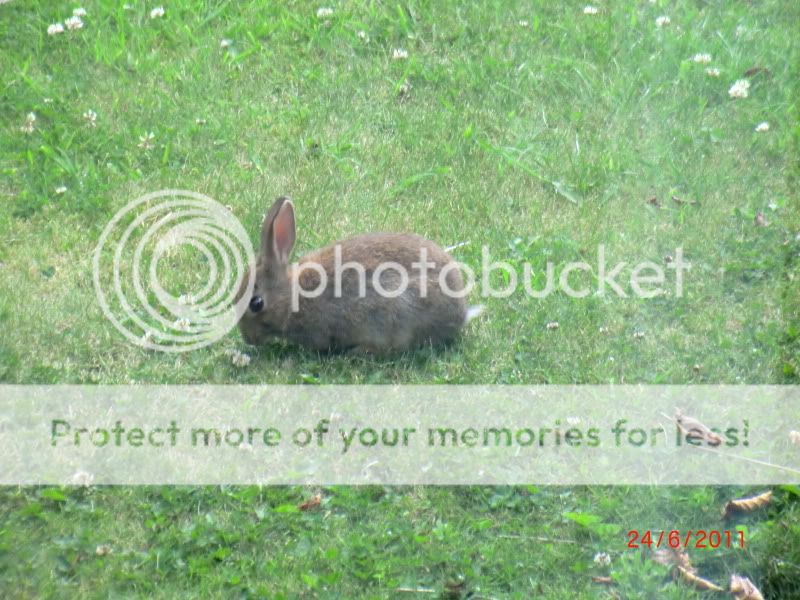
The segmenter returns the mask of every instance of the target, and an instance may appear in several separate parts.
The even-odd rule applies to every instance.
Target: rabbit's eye
[[[255,296],[251,298],[249,305],[250,310],[255,313],[259,312],[263,309],[264,305],[264,299],[260,296]]]

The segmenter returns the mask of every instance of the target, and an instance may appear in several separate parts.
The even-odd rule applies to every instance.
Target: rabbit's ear
[[[289,256],[294,245],[296,237],[294,210],[292,202],[288,198],[282,197],[276,200],[265,218],[262,230],[262,242],[261,253],[267,259],[282,264],[287,264]]]

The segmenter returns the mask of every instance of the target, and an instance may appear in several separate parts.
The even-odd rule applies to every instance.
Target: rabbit
[[[440,345],[453,341],[466,323],[480,312],[480,307],[467,308],[462,275],[457,265],[441,247],[419,235],[407,233],[368,233],[340,241],[301,257],[296,263],[290,264],[289,259],[296,237],[294,205],[289,198],[281,197],[275,201],[264,220],[261,235],[261,248],[256,262],[254,289],[248,306],[238,324],[246,343],[257,345],[278,338],[321,352],[349,351],[380,355],[402,352],[426,345]],[[439,274],[447,266],[444,281],[450,294],[441,288]],[[398,266],[408,274],[407,287],[403,288]],[[248,282],[247,277],[239,285],[238,299],[245,293]],[[423,281],[421,264],[424,258],[428,262],[427,278]],[[383,264],[376,283],[385,293],[376,289],[373,274]],[[335,284],[338,263],[340,286]],[[362,277],[354,262],[364,268]],[[323,272],[328,283],[322,288]],[[386,267],[391,262],[396,268]]]

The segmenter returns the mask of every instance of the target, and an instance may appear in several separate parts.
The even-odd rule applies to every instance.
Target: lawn
[[[167,1],[160,16],[155,3],[95,1],[82,4],[12,0],[0,3],[0,379],[5,383],[569,384],[574,383],[709,384],[798,384],[800,380],[800,123],[800,4],[792,2],[622,0],[598,3],[596,15],[575,2],[233,2]],[[626,530],[719,528],[719,506],[730,498],[762,489],[705,487],[528,488],[325,488],[318,511],[297,510],[319,490],[300,488],[89,488],[29,487],[0,489],[0,595],[7,597],[361,597],[584,598],[701,598],[705,594],[664,578],[668,570],[626,548]],[[680,249],[691,266],[682,291],[647,299],[612,295],[487,298],[485,312],[452,348],[423,350],[390,359],[320,355],[282,344],[248,348],[235,331],[213,346],[181,355],[148,351],[129,343],[102,315],[92,283],[92,254],[104,227],[118,209],[140,195],[165,188],[193,189],[228,206],[257,243],[261,219],[276,196],[290,195],[298,212],[296,255],[351,234],[377,230],[414,231],[454,250],[457,259],[478,268],[483,247],[513,265],[597,261],[601,244],[609,262],[668,264]],[[713,550],[692,557],[703,576],[723,582],[734,572],[748,575],[769,598],[800,598],[800,490],[785,485],[767,510],[742,519],[749,541],[745,550]],[[179,255],[171,265],[177,286],[191,280],[198,265]],[[82,27],[48,35],[48,26],[63,22],[82,5]],[[233,349],[251,355],[246,367],[231,363]],[[614,588],[593,583],[590,576],[612,574]],[[612,557],[608,567],[592,561],[601,551]],[[745,97],[736,97],[738,79],[749,82]]]

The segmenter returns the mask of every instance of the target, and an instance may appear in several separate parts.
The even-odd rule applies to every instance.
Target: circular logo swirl
[[[253,291],[255,260],[250,240],[241,224],[227,208],[206,195],[184,190],[162,190],[139,197],[118,211],[103,231],[93,256],[93,280],[98,300],[105,315],[124,336],[133,343],[146,348],[168,352],[185,352],[211,344],[235,327],[247,307]],[[241,281],[246,281],[245,289],[239,290]]]

